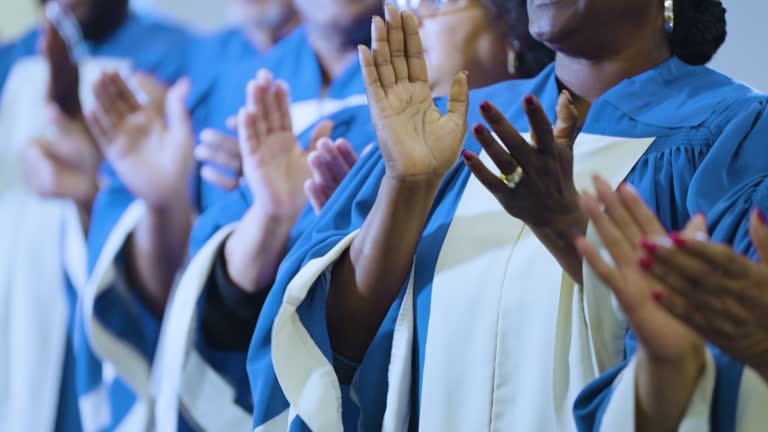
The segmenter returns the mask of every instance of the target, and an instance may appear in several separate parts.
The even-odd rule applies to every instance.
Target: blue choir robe
[[[400,431],[416,427],[425,430],[576,430],[571,407],[577,395],[591,380],[622,361],[624,327],[614,316],[610,291],[590,276],[582,287],[577,287],[524,223],[508,215],[461,163],[447,174],[438,192],[413,259],[414,267],[352,378],[341,385],[334,367],[345,366],[330,348],[325,311],[333,265],[353,241],[373,205],[386,166],[376,150],[357,165],[330,200],[320,218],[300,238],[284,260],[256,326],[249,353],[248,370],[254,400],[254,430],[331,431],[346,429]],[[692,67],[674,57],[652,69],[618,84],[594,102],[575,145],[574,179],[578,188],[590,190],[592,173],[602,174],[615,187],[624,179],[636,187],[669,229],[678,229],[696,212],[712,213],[711,205],[727,198],[728,191],[709,189],[707,181],[723,181],[725,173],[707,168],[720,154],[732,152],[752,133],[753,124],[765,109],[766,97],[705,67]],[[470,93],[470,124],[479,120],[478,105],[484,98],[495,102],[516,127],[525,132],[529,127],[520,102],[530,92],[540,99],[550,119],[554,119],[558,89],[553,65],[532,80],[502,83]],[[737,183],[751,173],[727,170],[730,181]],[[464,146],[479,153],[480,145],[470,136]],[[755,158],[755,154],[739,154],[740,158]],[[483,152],[480,159],[492,165]]]
[[[2,258],[1,278],[6,281],[3,297],[3,316],[9,328],[7,346],[15,346],[7,357],[8,384],[1,387],[10,393],[9,403],[1,404],[8,409],[3,430],[77,430],[88,427],[85,420],[80,418],[76,396],[74,372],[74,354],[79,339],[72,337],[74,317],[77,313],[77,293],[84,289],[86,268],[84,239],[72,203],[36,198],[23,184],[17,159],[29,139],[47,135],[48,128],[43,115],[47,96],[48,68],[46,61],[34,52],[40,31],[33,30],[5,50],[0,61],[0,74],[4,80],[0,113],[0,128],[8,139],[0,162],[3,180],[0,204],[6,228],[0,235],[6,240],[7,251],[13,251],[11,259]],[[186,32],[170,24],[130,12],[119,28],[105,39],[96,43],[86,43],[87,56],[80,65],[81,77],[81,98],[86,109],[92,104],[90,86],[101,71],[140,68],[165,79],[178,74],[173,55],[188,39]],[[154,40],[152,45],[136,43],[143,38]],[[71,269],[63,276],[63,265]],[[42,251],[39,244],[47,245]]]
[[[147,211],[144,203],[134,197],[116,180],[114,188],[101,192],[94,207],[88,241],[89,272],[89,286],[94,289],[84,300],[84,313],[77,325],[85,335],[99,330],[103,337],[89,339],[90,361],[84,362],[91,390],[102,386],[100,361],[105,361],[114,366],[120,382],[124,382],[135,395],[119,401],[117,397],[111,398],[111,402],[138,407],[145,413],[151,411],[147,402],[151,400],[151,371],[161,324],[147,309],[131,287],[124,268],[124,245]],[[261,67],[271,70],[276,78],[286,81],[291,90],[292,100],[291,109],[294,131],[298,134],[320,118],[342,109],[361,105],[366,102],[360,67],[355,61],[326,88],[323,88],[320,65],[306,38],[303,28],[299,28],[281,40],[266,56],[238,61],[225,61],[211,91],[205,118],[208,126],[224,129],[225,119],[236,112],[244,105],[246,84]],[[222,194],[200,180],[193,180],[194,202],[201,212],[215,204]]]
[[[768,116],[762,114],[749,137],[732,145],[713,149],[701,168],[713,173],[713,178],[707,179],[700,177],[692,182],[692,187],[706,188],[710,193],[688,198],[692,207],[709,209],[711,235],[715,241],[728,242],[739,252],[757,260],[757,255],[751,242],[747,223],[753,208],[768,209],[768,163],[763,156],[768,138]],[[735,361],[716,347],[710,345],[707,353],[706,366],[693,394],[678,430],[682,432],[693,431],[741,432],[762,431],[768,423],[768,384],[754,370]],[[574,407],[575,418],[580,431],[634,430],[636,381],[635,377],[637,340],[626,324],[621,313],[616,312],[624,326],[618,328],[626,333],[621,363],[603,374],[585,388],[576,401]],[[616,332],[613,337],[622,338],[623,334]],[[718,201],[717,195],[726,197]]]

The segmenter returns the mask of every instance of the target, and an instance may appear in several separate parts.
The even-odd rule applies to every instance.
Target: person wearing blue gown
[[[157,129],[145,129],[151,134],[162,130],[161,135],[146,135],[133,143],[139,148],[157,145],[158,152],[135,152],[122,159],[113,155],[128,153],[109,149],[126,143],[121,137],[131,135],[122,116],[111,122],[115,127],[111,138],[105,141],[104,153],[120,179],[118,188],[101,192],[95,203],[89,237],[89,278],[96,291],[84,301],[84,313],[77,325],[79,333],[91,335],[98,333],[103,336],[91,337],[78,362],[87,383],[84,387],[90,394],[102,387],[104,371],[100,362],[114,366],[125,393],[124,401],[116,394],[114,400],[122,406],[146,406],[150,398],[150,372],[163,312],[175,274],[184,259],[189,224],[195,212],[203,211],[219,198],[216,193],[208,193],[205,185],[188,200],[187,187],[186,174],[191,147],[178,144],[175,140],[189,141],[191,134],[186,120],[169,112],[167,118],[180,120],[164,124],[156,118]],[[359,43],[366,43],[369,34],[359,28],[369,26],[370,16],[381,7],[377,0],[365,2],[331,2],[332,7],[343,12],[347,18],[339,22],[328,22],[316,2],[294,3],[304,25],[286,36],[266,55],[258,59],[224,64],[209,95],[210,100],[205,117],[206,126],[224,129],[228,119],[243,103],[244,87],[259,69],[270,69],[258,75],[263,79],[272,75],[288,83],[293,91],[292,106],[295,131],[300,132],[320,116],[346,107],[365,103],[359,69],[354,59],[354,47]],[[98,109],[107,116],[115,115],[115,104],[103,97]],[[158,116],[147,107],[139,111],[139,115]],[[134,404],[137,394],[142,403]]]
[[[174,54],[183,48],[189,39],[189,34],[184,30],[172,24],[130,11],[126,1],[99,2],[87,1],[63,1],[62,5],[71,9],[81,25],[84,39],[79,51],[85,55],[84,62],[89,64],[107,60],[129,63],[132,68],[141,69],[163,80],[174,81],[181,73],[181,67]],[[74,387],[74,352],[78,339],[72,337],[74,320],[77,312],[75,291],[74,282],[67,277],[66,284],[66,307],[68,335],[61,358],[62,365],[60,394],[54,395],[51,399],[58,402],[58,406],[47,407],[47,398],[35,398],[34,404],[38,414],[26,415],[22,404],[28,402],[23,393],[16,393],[12,399],[13,405],[8,406],[17,413],[8,415],[9,429],[78,430],[86,425],[79,413]],[[40,27],[30,31],[6,48],[0,61],[0,84],[4,98],[21,87],[17,67],[24,67],[23,71],[36,70],[38,40],[44,35]],[[14,367],[15,374],[20,377],[26,376],[22,368]],[[143,37],[153,40],[152,44],[135,43]],[[25,334],[21,327],[13,327],[13,333],[20,335]],[[45,268],[41,267],[36,270],[45,274]],[[13,115],[9,109],[3,115]],[[29,75],[20,79],[29,79],[34,77]]]
[[[245,352],[267,290],[263,288],[253,291],[251,287],[268,285],[276,270],[275,265],[316,216],[307,205],[296,222],[294,211],[284,224],[271,218],[271,223],[264,225],[264,192],[252,194],[253,187],[243,185],[239,193],[202,215],[192,235],[190,254],[194,257],[182,276],[173,301],[166,312],[167,327],[160,344],[160,369],[165,376],[158,399],[158,412],[176,412],[180,393],[183,412],[203,412],[203,408],[192,408],[195,404],[209,406],[220,402],[224,395],[237,401],[251,399],[245,372]],[[485,1],[471,6],[445,6],[425,18],[423,25],[434,41],[434,76],[431,85],[436,96],[447,92],[452,77],[458,70],[466,69],[476,73],[480,84],[502,80],[508,77],[519,78],[533,75],[548,62],[552,52],[533,41],[527,31],[524,2]],[[341,110],[329,118],[334,125],[332,137],[345,136],[356,151],[373,139],[368,110],[365,106]],[[322,140],[318,151],[309,156],[309,165],[316,174],[305,189],[311,202],[314,178],[323,177],[323,171],[331,172],[318,188],[327,189],[327,183],[335,184],[350,164],[328,168],[334,156],[333,151],[325,152]],[[244,429],[250,422],[250,401],[248,411],[238,416],[237,409],[229,411],[224,407],[215,410],[220,422],[231,421],[222,412],[231,412],[232,419],[240,418]],[[451,62],[441,62],[441,50],[450,50],[437,42],[449,35],[462,50],[450,49]],[[520,51],[500,59],[497,52],[514,48]],[[287,176],[301,185],[304,176]],[[194,387],[194,399],[183,393]],[[204,306],[193,302],[204,295]],[[318,214],[323,204],[312,202]],[[482,45],[490,37],[495,42],[491,45]],[[506,61],[520,56],[520,62]],[[216,352],[230,351],[228,357]],[[268,228],[268,235],[259,226]],[[262,197],[254,202],[253,195]],[[494,28],[496,22],[504,25]]]
[[[717,217],[722,204],[734,198],[716,183],[741,184],[765,168],[758,163],[749,170],[735,170],[758,155],[740,152],[742,141],[767,138],[755,127],[765,112],[767,97],[704,66],[724,40],[724,12],[719,1],[677,2],[674,31],[666,33],[662,2],[640,1],[630,5],[595,0],[578,9],[564,2],[528,2],[531,33],[557,51],[555,63],[531,80],[502,83],[466,94],[466,76],[457,76],[447,105],[430,101],[415,18],[388,8],[388,24],[375,20],[373,50],[360,49],[378,147],[354,167],[317,219],[289,251],[261,311],[249,350],[248,369],[254,403],[254,428],[289,424],[290,430],[336,430],[359,427],[372,430],[576,430],[572,409],[577,395],[591,380],[623,361],[625,328],[615,315],[609,292],[582,262],[571,240],[579,235],[593,236],[576,191],[590,186],[592,173],[603,175],[614,189],[623,181],[636,187],[667,230],[680,230],[695,212],[706,214],[718,241],[733,243],[744,229],[743,221]],[[507,150],[503,150],[484,125],[473,126],[473,137],[463,141],[467,125],[486,120]],[[455,165],[463,144],[463,164]]]

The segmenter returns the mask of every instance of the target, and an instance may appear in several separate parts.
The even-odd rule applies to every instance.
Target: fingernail
[[[648,240],[649,239],[642,238],[640,241],[640,246],[644,249],[650,254],[653,255],[657,252],[658,247],[659,246],[654,243]]]
[[[486,130],[484,126],[480,124],[475,124],[477,125],[473,126],[473,133],[480,136],[485,135]]]
[[[673,232],[669,234],[670,241],[671,239],[673,243],[676,247],[680,248],[684,248],[688,246],[686,245],[688,244],[686,239],[682,238],[678,232]]]
[[[654,290],[651,292],[651,296],[654,301],[658,303],[661,303],[664,297],[662,293],[659,291]]]
[[[758,219],[763,226],[768,226],[768,222],[767,222],[765,213],[759,208],[755,206],[754,210],[757,214]]]
[[[485,101],[480,104],[480,109],[482,113],[488,115],[492,115],[493,113],[493,109],[489,101]]]
[[[654,263],[653,258],[649,255],[645,255],[641,256],[638,262],[641,268],[646,271],[651,271],[654,265]]]
[[[527,108],[531,108],[535,107],[535,101],[533,96],[532,95],[528,95],[524,98],[524,102]]]
[[[472,158],[472,155],[470,151],[466,149],[464,149],[461,151],[461,155],[465,162],[470,162]]]

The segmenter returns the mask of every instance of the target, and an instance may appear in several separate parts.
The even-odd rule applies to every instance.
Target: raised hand
[[[79,119],[83,116],[79,94],[79,71],[78,66],[72,59],[67,45],[57,30],[50,22],[46,21],[44,25],[41,47],[49,66],[50,80],[48,95],[49,100],[53,101],[66,116],[75,119]]]
[[[451,89],[447,115],[443,116],[433,102],[416,18],[408,11],[400,12],[389,3],[386,7],[386,23],[379,17],[374,17],[372,32],[372,51],[363,46],[358,47],[368,98],[369,106],[382,155],[386,164],[387,175],[397,180],[416,180],[441,181],[444,175],[455,165],[465,137],[468,97],[467,76],[461,73],[454,79]]]
[[[533,145],[529,144],[508,121],[499,110],[488,101],[480,105],[480,112],[507,149],[502,148],[485,126],[477,123],[473,128],[473,133],[478,141],[501,172],[502,176],[496,176],[470,151],[463,152],[465,162],[473,173],[498,200],[509,214],[523,221],[532,228],[555,228],[567,226],[577,227],[576,233],[584,233],[586,220],[579,206],[579,196],[573,180],[573,151],[578,115],[568,93],[564,91],[558,98],[557,107],[558,120],[553,128],[538,100],[533,96],[525,97],[524,108],[529,120]]]
[[[238,117],[238,134],[244,175],[253,194],[255,202],[269,214],[286,216],[296,219],[307,202],[302,187],[310,175],[307,158],[309,152],[301,149],[293,132],[289,106],[289,96],[286,84],[280,81],[274,82],[269,71],[263,70],[258,73],[257,79],[249,82],[246,91],[247,106],[242,108]]]
[[[327,138],[318,141],[317,149],[310,154],[308,160],[312,177],[305,182],[304,190],[316,214],[319,214],[333,193],[358,161],[358,156],[348,141],[342,137],[334,142]],[[361,153],[361,157],[373,148],[373,144],[369,144]]]
[[[768,381],[768,281],[768,229],[760,210],[754,209],[751,219],[750,233],[763,261],[761,266],[739,255],[729,247],[699,240],[690,240],[674,235],[671,240],[664,238],[643,243],[649,258],[646,263],[645,272],[668,289],[670,296],[659,296],[659,302],[672,314],[735,359],[752,367]]]
[[[192,154],[193,136],[189,115],[185,106],[185,100],[190,86],[186,79],[182,79],[169,89],[166,96],[164,112],[152,104],[140,105],[123,79],[116,73],[106,73],[93,85],[96,98],[96,109],[88,115],[89,124],[106,158],[115,170],[120,179],[133,194],[155,208],[162,208],[182,196],[186,201],[188,179],[192,172],[193,162]]]
[[[199,142],[196,146],[194,152],[195,159],[199,162],[203,164],[200,170],[200,174],[203,179],[225,190],[234,190],[239,184],[239,180],[242,175],[242,163],[238,140],[227,134],[211,128],[207,128],[200,133]],[[225,174],[209,164],[214,164],[224,168],[231,172],[233,176]]]
[[[636,355],[637,362],[635,379],[636,415],[634,420],[637,431],[676,430],[682,419],[705,366],[704,340],[660,305],[659,301],[663,296],[674,302],[679,299],[667,291],[666,287],[644,273],[642,267],[648,267],[649,257],[641,252],[640,245],[645,239],[665,235],[664,230],[656,218],[630,186],[622,185],[617,195],[606,182],[596,177],[595,182],[599,200],[587,193],[583,194],[582,202],[614,264],[607,263],[597,248],[582,237],[576,240],[577,248],[597,274],[614,293],[639,343]],[[681,235],[687,238],[705,235],[705,220],[698,215],[688,225]],[[605,204],[605,213],[601,207],[600,203]]]

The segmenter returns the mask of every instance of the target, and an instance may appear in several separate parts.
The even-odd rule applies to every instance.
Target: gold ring
[[[524,174],[523,170],[519,165],[512,174],[502,174],[499,176],[500,180],[506,184],[508,188],[513,189],[517,186],[522,179]]]

